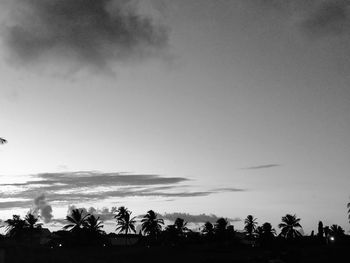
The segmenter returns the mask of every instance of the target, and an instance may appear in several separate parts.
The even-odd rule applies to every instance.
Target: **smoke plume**
[[[53,217],[52,212],[52,206],[47,203],[46,198],[44,194],[41,194],[41,195],[35,198],[34,201],[34,207],[31,212],[37,215],[46,223],[50,222]]]

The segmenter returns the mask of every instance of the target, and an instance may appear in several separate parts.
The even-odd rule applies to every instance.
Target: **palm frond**
[[[278,224],[279,229],[280,228],[283,228],[287,226],[287,224],[283,223],[282,223]]]
[[[77,223],[76,219],[74,219],[74,218],[70,216],[66,216],[66,220],[72,223]]]
[[[69,224],[64,226],[63,225],[63,229],[65,229],[65,230],[75,226],[75,224]]]

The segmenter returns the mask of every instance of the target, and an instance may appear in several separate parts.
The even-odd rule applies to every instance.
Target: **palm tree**
[[[26,226],[26,224],[25,220],[21,219],[19,215],[13,215],[13,218],[11,219],[6,220],[5,222],[7,225],[6,229],[7,233],[10,237],[19,237],[23,232]]]
[[[318,230],[317,237],[320,239],[322,239],[324,235],[324,231],[323,222],[321,221],[319,221],[318,226]]]
[[[100,221],[100,217],[96,217],[93,215],[91,215],[86,218],[86,222],[85,226],[87,230],[91,233],[97,235],[102,234],[105,232],[101,229],[103,228],[102,221]]]
[[[117,226],[116,231],[119,231],[119,233],[124,232],[125,234],[125,240],[126,246],[128,243],[128,234],[129,230],[135,233],[136,233],[135,224],[136,222],[135,217],[130,218],[132,213],[126,209],[122,209],[122,213],[118,213],[117,218]]]
[[[223,218],[219,218],[216,222],[215,227],[215,232],[219,234],[224,233],[226,231],[228,224],[228,223],[227,219]]]
[[[214,227],[212,223],[208,221],[204,224],[202,232],[208,236],[212,236],[214,233]]]
[[[251,215],[248,215],[244,222],[245,224],[244,230],[245,230],[250,237],[252,237],[254,232],[255,232],[258,222],[257,224],[256,220],[258,220]]]
[[[83,215],[83,210],[77,209],[73,209],[71,212],[71,214],[66,216],[66,220],[70,223],[63,227],[63,229],[70,229],[71,232],[74,232],[79,231],[84,227],[87,225],[87,218],[91,215],[89,214]]]
[[[343,236],[345,231],[344,230],[341,226],[334,224],[330,227],[330,229],[329,230],[331,235],[335,237],[341,237]]]
[[[330,230],[329,226],[325,226],[324,229],[324,234],[327,239],[328,240],[330,232]]]
[[[282,217],[282,223],[281,223],[277,226],[282,229],[281,230],[280,236],[281,236],[287,239],[292,239],[301,236],[301,233],[297,230],[294,228],[302,228],[299,222],[300,222],[301,219],[296,217],[296,215],[287,214],[286,216]]]
[[[273,229],[271,224],[267,222],[265,222],[262,226],[258,226],[255,232],[259,241],[260,241],[261,245],[265,246],[269,246],[273,240],[274,237],[276,233],[277,232]]]
[[[262,238],[264,233],[262,226],[257,226],[256,230],[255,231],[256,234],[258,238]]]
[[[123,216],[118,218],[117,221],[117,226],[116,230],[119,230],[119,234],[120,232],[124,232],[126,236],[130,230],[135,233],[136,233],[135,224],[136,222],[135,217],[132,217],[131,219],[131,212],[127,211]]]
[[[0,138],[0,144],[4,144],[7,143],[7,140],[1,137]]]
[[[176,230],[178,235],[181,236],[183,236],[185,232],[189,230],[186,226],[187,224],[187,223],[184,219],[180,218],[176,218],[175,223],[174,221],[174,226]]]
[[[273,229],[271,224],[267,222],[265,222],[262,226],[262,230],[264,238],[265,238],[269,239],[274,237],[276,233],[275,229]]]
[[[28,228],[32,230],[32,229],[37,228],[39,228],[43,225],[41,223],[37,223],[39,219],[34,214],[30,213],[29,213],[25,216],[25,223]]]
[[[147,235],[148,235],[153,238],[157,237],[157,235],[161,232],[162,228],[162,225],[164,225],[164,220],[159,218],[157,218],[157,214],[152,210],[149,210],[146,215],[145,214],[141,221],[142,225],[142,231]]]
[[[127,207],[122,206],[117,209],[117,214],[113,217],[117,219],[117,221],[124,218],[126,215],[127,214],[131,212],[126,208]]]

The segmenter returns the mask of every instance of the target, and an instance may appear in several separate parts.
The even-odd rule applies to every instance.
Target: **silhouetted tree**
[[[251,215],[248,215],[244,222],[245,224],[244,229],[250,237],[252,237],[254,232],[255,232],[258,222],[257,224],[256,220],[258,220]]]
[[[124,206],[122,206],[118,208],[116,212],[118,213],[113,217],[117,219],[117,221],[119,220],[123,220],[128,213],[129,215],[130,211]]]
[[[1,137],[0,138],[0,144],[4,144],[7,143],[7,140]]]
[[[91,215],[86,218],[85,226],[89,233],[93,234],[94,235],[99,235],[104,233],[105,232],[101,229],[103,228],[102,221],[100,221],[100,217],[96,217],[93,215]]]
[[[263,236],[263,232],[264,234],[262,226],[257,226],[255,233],[258,238],[262,238]]]
[[[329,226],[325,226],[324,228],[324,232],[325,240],[327,244],[329,243],[330,233],[330,231]]]
[[[173,245],[175,245],[182,241],[183,241],[184,237],[185,237],[185,233],[189,231],[190,230],[186,227],[187,223],[184,219],[180,218],[176,218],[174,224],[170,225],[167,226],[164,232],[165,241],[166,243],[170,242]]]
[[[189,230],[186,226],[187,224],[187,223],[184,219],[180,218],[176,218],[175,222],[174,223],[175,228],[177,232],[178,236],[183,236],[185,232]]]
[[[71,214],[66,216],[66,219],[69,223],[62,228],[66,230],[69,229],[70,229],[71,232],[79,232],[83,227],[87,225],[87,218],[91,215],[89,214],[83,215],[83,211],[79,209],[73,209],[71,212]]]
[[[144,215],[141,221],[142,225],[142,231],[152,239],[156,239],[162,229],[162,225],[164,225],[164,220],[159,218],[157,218],[157,214],[152,210],[149,210],[146,215]]]
[[[215,227],[215,232],[218,233],[223,233],[225,232],[228,225],[228,223],[227,219],[223,218],[219,218],[216,222]]]
[[[319,239],[323,239],[324,233],[324,229],[322,221],[319,221],[318,226],[318,231],[317,236]]]
[[[25,222],[26,226],[30,229],[39,228],[43,225],[41,223],[37,223],[39,219],[38,218],[38,217],[31,213],[28,213],[25,218]]]
[[[84,244],[96,245],[100,245],[101,243],[105,243],[104,239],[105,233],[102,229],[103,225],[102,221],[100,221],[100,217],[97,217],[91,214],[87,217],[82,230],[82,240]]]
[[[266,222],[262,225],[263,235],[267,238],[272,238],[274,237],[276,233],[275,229],[273,229],[271,224],[267,222]]]
[[[276,233],[275,229],[273,229],[271,224],[267,222],[265,222],[262,226],[258,226],[256,232],[258,239],[262,245],[270,245],[274,238]]]
[[[214,227],[214,231],[216,238],[222,241],[227,238],[227,229],[228,223],[227,219],[223,218],[219,218],[216,222]]]
[[[277,226],[282,229],[281,230],[280,236],[290,240],[295,238],[301,236],[301,233],[297,230],[294,228],[302,228],[299,222],[300,222],[301,219],[296,217],[296,215],[287,214],[286,216],[282,217],[282,223],[281,223]]]
[[[129,231],[136,233],[135,224],[136,222],[135,217],[130,218],[132,213],[124,207],[121,207],[117,210],[119,211],[117,215],[115,216],[117,219],[117,226],[116,231],[120,231],[118,232],[120,233],[124,232],[125,236],[125,243],[128,244],[128,235]]]
[[[5,222],[7,225],[6,229],[7,233],[10,237],[20,237],[23,233],[26,226],[26,221],[22,219],[21,219],[19,215],[13,215],[13,218],[11,219],[7,219]]]
[[[118,232],[124,232],[126,236],[130,230],[135,233],[136,233],[135,224],[136,222],[135,217],[132,217],[131,219],[131,211],[130,213],[127,209],[126,212],[120,216],[119,217],[117,220],[117,226],[116,230],[120,231]]]
[[[202,232],[203,233],[207,236],[213,236],[214,232],[214,227],[212,223],[208,221],[204,224]]]
[[[338,238],[341,237],[343,237],[345,232],[343,228],[341,226],[334,224],[330,227],[329,231],[330,235],[331,235]]]

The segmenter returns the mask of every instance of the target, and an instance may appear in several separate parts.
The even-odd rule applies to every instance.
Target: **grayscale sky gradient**
[[[0,136],[8,139],[8,144],[0,146],[0,217],[4,219],[17,211],[23,214],[33,205],[33,200],[43,193],[52,207],[54,218],[63,218],[69,205],[99,208],[126,205],[138,215],[152,209],[160,213],[183,212],[193,214],[210,213],[231,218],[243,218],[252,213],[260,223],[271,222],[276,229],[281,217],[287,213],[297,214],[306,233],[316,228],[320,219],[325,225],[338,224],[349,231],[346,205],[350,199],[350,1],[254,0],[182,0],[112,1],[72,1],[18,0],[0,0],[0,92]],[[242,222],[235,222],[236,229],[242,227]]]

